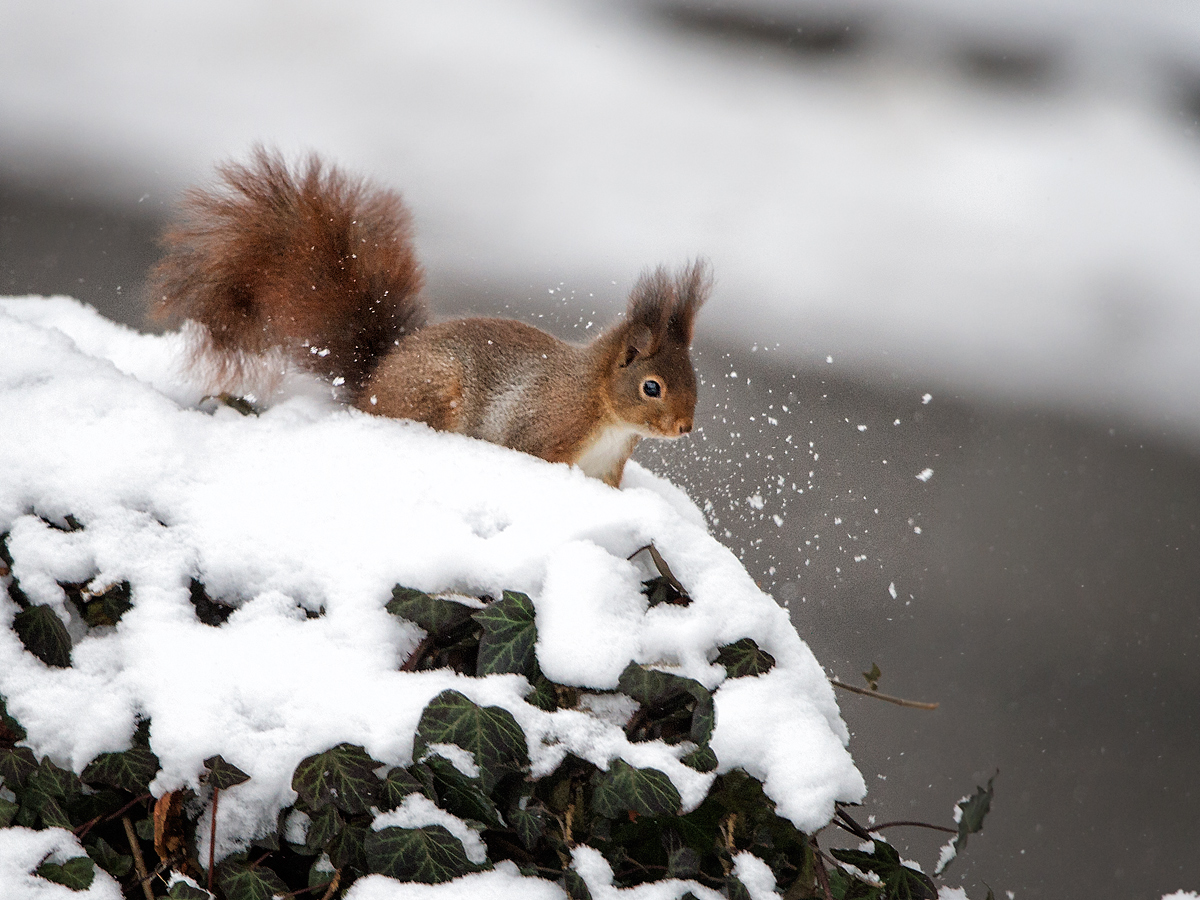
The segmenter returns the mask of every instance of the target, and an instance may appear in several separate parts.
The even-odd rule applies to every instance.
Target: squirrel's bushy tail
[[[398,194],[350,177],[313,156],[293,171],[281,156],[258,147],[247,165],[227,164],[218,169],[222,181],[212,189],[190,191],[185,195],[183,220],[164,234],[166,256],[151,273],[150,294],[153,315],[163,320],[194,320],[192,363],[215,390],[226,390],[262,375],[262,360],[278,350],[297,364],[358,389],[378,361],[401,336],[424,325],[427,310],[419,292],[423,277],[413,251],[411,219]]]

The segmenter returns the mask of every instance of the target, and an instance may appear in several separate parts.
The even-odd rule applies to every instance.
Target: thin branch
[[[823,859],[823,854],[818,845],[815,835],[811,838],[811,842],[814,852],[814,857],[817,879],[824,895],[825,900],[833,900],[828,874]]]
[[[151,794],[146,793],[130,801],[124,806],[115,812],[106,816],[105,821],[110,821],[123,816],[130,809],[139,803],[151,798]]]
[[[136,871],[140,880],[146,900],[154,900],[153,892],[139,843],[132,823],[127,815],[121,817],[133,857]]]
[[[213,790],[213,797],[210,828],[210,842],[208,866],[207,881],[207,888],[210,894],[214,892],[213,891],[216,827],[218,802],[219,796],[219,789],[214,783]]]
[[[953,834],[959,834],[958,829],[946,827],[918,821],[894,821],[875,826],[875,830],[881,830],[893,827],[918,827]]]
[[[858,837],[864,840],[874,840],[867,830],[854,820],[842,809],[838,808],[836,816],[840,821],[836,823],[841,827]]]
[[[339,886],[342,870],[340,868],[335,870],[334,876],[321,900],[329,900],[337,890]]]
[[[878,699],[904,707],[926,710],[936,710],[940,704],[907,700],[878,692],[844,683],[836,679],[829,679],[832,685],[854,693]]]

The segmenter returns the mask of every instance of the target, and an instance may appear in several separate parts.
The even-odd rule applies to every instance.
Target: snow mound
[[[780,607],[758,588],[731,552],[707,534],[702,517],[680,490],[631,463],[620,491],[571,469],[415,423],[371,417],[338,404],[323,384],[294,390],[260,416],[196,409],[200,396],[175,370],[179,335],[144,336],[114,324],[72,299],[0,299],[0,533],[8,532],[14,574],[30,601],[54,608],[72,636],[71,667],[51,668],[26,650],[10,626],[18,607],[0,590],[0,691],[36,754],[78,772],[99,753],[128,748],[139,717],[151,720],[150,745],[162,764],[151,791],[199,790],[204,759],[219,754],[252,777],[220,795],[217,859],[275,828],[277,812],[295,801],[289,778],[299,761],[342,742],[358,744],[387,765],[410,765],[417,721],[429,701],[447,688],[511,712],[526,734],[533,775],[552,771],[569,751],[605,769],[614,758],[667,773],[689,810],[702,800],[716,773],[700,773],[680,762],[690,745],[628,741],[614,704],[594,695],[590,704],[548,713],[524,701],[531,685],[520,675],[466,678],[449,671],[399,671],[425,633],[384,609],[394,586],[499,598],[503,589],[528,593],[536,610],[538,664],[551,680],[596,691],[610,690],[630,660],[694,679],[715,690],[716,724],[711,743],[721,772],[740,767],[761,780],[782,815],[807,832],[827,823],[836,800],[857,801],[866,790],[846,748],[848,736],[825,674]],[[115,626],[87,628],[58,582],[103,586],[128,581],[132,605]],[[694,599],[690,606],[649,605],[640,584],[654,573],[635,551],[653,542]],[[749,637],[776,659],[770,673],[727,680],[715,648]],[[473,896],[529,894],[537,886],[501,869],[471,877]],[[199,622],[189,596],[192,578],[236,611],[218,628]],[[15,896],[24,874],[0,868],[0,896]],[[356,884],[355,898],[384,896],[383,878]],[[84,527],[74,531],[57,528],[70,514]]]

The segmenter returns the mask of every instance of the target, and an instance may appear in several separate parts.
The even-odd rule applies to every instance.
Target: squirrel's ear
[[[645,355],[646,351],[653,339],[653,334],[647,326],[640,324],[635,324],[630,326],[626,334],[625,343],[626,348],[624,361],[622,367],[628,366],[640,355]]]

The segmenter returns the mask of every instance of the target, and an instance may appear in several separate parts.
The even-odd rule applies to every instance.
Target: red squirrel
[[[689,353],[695,316],[712,285],[707,266],[698,261],[672,277],[663,267],[642,274],[631,293],[625,317],[584,346],[564,342],[532,326],[509,319],[470,318],[427,324],[428,308],[420,293],[423,277],[413,249],[411,217],[398,194],[351,177],[314,156],[294,171],[280,155],[258,148],[249,163],[219,166],[220,184],[213,189],[193,189],[185,195],[182,221],[164,234],[165,256],[150,273],[150,297],[155,318],[192,321],[189,363],[214,391],[227,391],[286,359],[344,386],[352,405],[371,414],[422,421],[435,428],[476,437],[554,461],[573,465],[615,487],[636,444],[644,437],[674,438],[692,431],[697,387]]]

